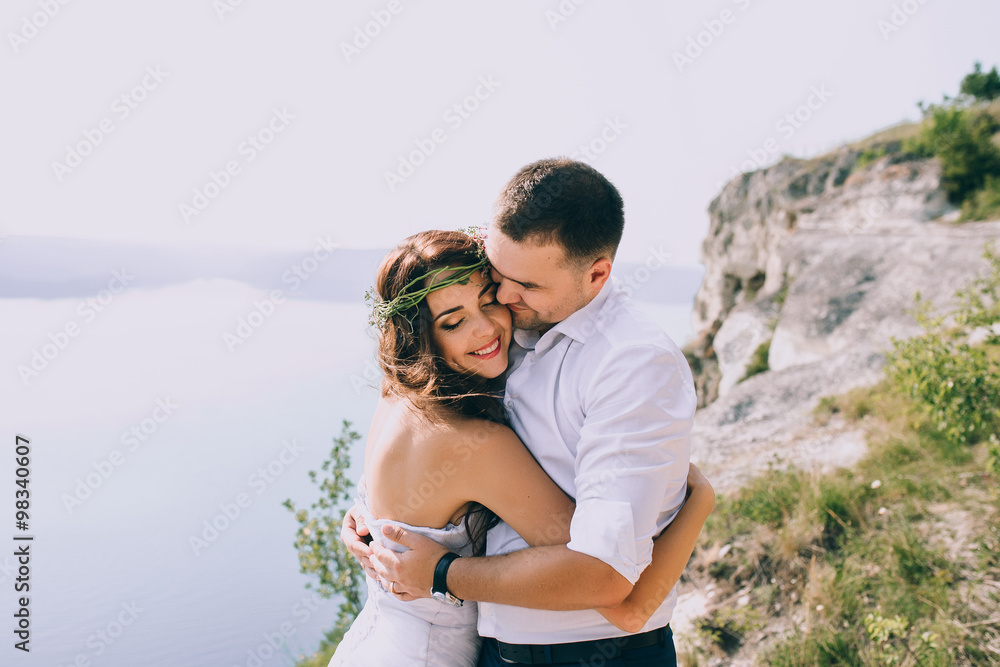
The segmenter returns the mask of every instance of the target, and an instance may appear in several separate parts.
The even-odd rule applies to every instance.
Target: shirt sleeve
[[[687,362],[678,351],[645,344],[614,351],[595,373],[584,398],[585,414],[575,461],[576,509],[571,523],[569,548],[605,561],[633,585],[651,560],[652,542],[660,527],[670,521],[684,502],[690,452],[690,434],[697,401]]]

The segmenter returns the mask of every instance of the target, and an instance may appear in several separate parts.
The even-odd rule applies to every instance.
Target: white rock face
[[[782,286],[789,259],[785,250],[786,242],[803,231],[824,232],[842,237],[905,228],[937,218],[951,210],[940,186],[940,167],[935,160],[920,160],[894,164],[887,157],[864,170],[852,170],[858,153],[846,150],[810,161],[788,159],[772,167],[740,176],[728,183],[709,207],[710,228],[702,247],[702,259],[707,271],[696,299],[693,321],[695,331],[704,331],[733,308],[758,296],[776,293]]]
[[[694,367],[707,368],[718,375],[718,399],[697,413],[693,459],[703,466],[719,489],[738,484],[775,461],[819,468],[851,464],[866,451],[861,435],[835,420],[822,428],[811,414],[820,398],[878,381],[892,337],[907,337],[919,331],[910,313],[916,291],[940,309],[949,305],[954,293],[984,266],[983,247],[992,240],[1000,248],[1000,222],[953,224],[940,219],[952,211],[940,186],[940,167],[933,159],[895,163],[887,157],[865,169],[851,171],[857,154],[846,150],[810,161],[787,160],[771,168],[735,178],[710,205],[711,225],[701,253],[707,270],[695,304],[694,325],[701,335],[693,351]],[[770,338],[769,371],[741,382],[754,351]]]
[[[714,345],[721,374],[718,390],[719,396],[725,396],[746,374],[747,368],[757,348],[771,339],[773,330],[779,310],[778,305],[771,300],[766,300],[759,302],[752,302],[735,307],[728,315],[714,338]]]

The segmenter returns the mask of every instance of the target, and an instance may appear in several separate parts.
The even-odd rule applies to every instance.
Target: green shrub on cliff
[[[970,328],[979,327],[987,328],[1000,321],[1000,256],[991,248],[986,248],[985,257],[989,263],[989,270],[956,295],[959,300],[959,308],[946,316],[931,316],[929,305],[917,296],[916,318],[926,331],[922,335],[905,340],[895,340],[893,350],[888,357],[887,376],[897,390],[913,398],[919,411],[926,415],[947,440],[955,445],[970,444],[1000,430],[1000,364],[987,347],[969,342]],[[986,335],[988,342],[1000,343],[1000,335],[990,333]]]
[[[299,526],[294,544],[298,554],[301,573],[315,575],[318,580],[317,593],[326,599],[337,593],[343,598],[336,623],[327,633],[316,655],[300,663],[301,667],[327,664],[335,648],[362,608],[362,591],[364,587],[364,573],[359,563],[340,540],[340,529],[346,510],[352,501],[354,485],[347,475],[350,465],[350,447],[362,436],[351,429],[351,423],[344,420],[340,436],[333,439],[333,448],[321,467],[328,475],[317,481],[318,471],[309,471],[310,480],[319,484],[320,496],[309,509],[296,509],[290,498],[282,504],[294,513]],[[306,588],[313,588],[313,583],[307,583]]]
[[[926,303],[917,308],[926,331],[910,341],[895,341],[883,383],[819,401],[816,411],[817,422],[844,419],[865,432],[869,451],[854,467],[823,474],[774,467],[730,496],[721,497],[706,524],[703,548],[688,567],[699,589],[711,588],[711,599],[720,600],[699,623],[689,661],[728,659],[739,651],[755,654],[757,664],[802,667],[821,665],[999,665],[1000,639],[995,582],[1000,576],[1000,412],[1000,329],[989,329],[1000,322],[1000,251],[986,248],[987,270],[956,293],[956,307],[945,316],[932,317]]]
[[[985,180],[982,189],[976,191],[963,202],[961,210],[961,221],[984,220],[1000,220],[1000,177],[989,175]]]
[[[744,377],[740,382],[758,374],[765,372],[769,370],[769,351],[771,339],[767,340],[756,348],[746,369]]]
[[[969,96],[978,101],[990,101],[1000,97],[1000,76],[995,65],[988,73],[982,73],[981,62],[975,62],[974,70],[963,79],[960,89],[961,94]]]
[[[925,111],[927,120],[917,138],[906,143],[906,150],[916,155],[937,157],[942,163],[942,184],[950,200],[956,204],[961,204],[973,193],[983,187],[988,176],[1000,176],[1000,151],[991,139],[1000,126],[993,115],[984,110],[964,107],[954,100],[938,105],[930,105]]]

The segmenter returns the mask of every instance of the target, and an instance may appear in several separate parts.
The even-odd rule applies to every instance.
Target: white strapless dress
[[[405,602],[396,599],[377,581],[367,576],[368,598],[364,607],[339,645],[329,664],[330,667],[421,667],[431,665],[445,667],[472,667],[477,664],[481,640],[477,632],[477,607],[475,602],[467,601],[459,608],[428,598]],[[368,507],[367,493],[363,477],[358,486],[358,504],[375,539],[388,548],[401,553],[406,548],[388,540],[381,533],[382,525],[398,525],[409,531],[431,538],[463,556],[471,555],[472,549],[464,523],[458,525],[450,524],[441,529],[413,526],[400,522],[376,520]]]

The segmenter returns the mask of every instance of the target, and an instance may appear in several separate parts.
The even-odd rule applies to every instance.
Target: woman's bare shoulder
[[[475,457],[480,458],[484,456],[499,455],[513,447],[523,448],[521,441],[509,426],[483,419],[465,418],[454,422],[450,425],[440,444],[442,448],[458,456],[460,461],[466,462]]]

